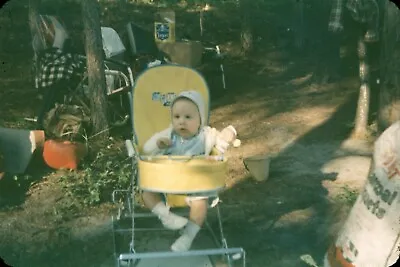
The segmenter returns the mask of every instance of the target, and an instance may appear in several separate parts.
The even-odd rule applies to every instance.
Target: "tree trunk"
[[[367,59],[366,61],[367,54],[367,50],[363,35],[360,35],[358,42],[358,48],[359,70],[359,75],[361,84],[360,89],[359,95],[356,115],[355,122],[355,126],[353,136],[358,139],[364,139],[367,135],[367,130],[369,114],[370,94],[370,86],[368,82],[369,74],[369,67]]]
[[[384,1],[383,14],[383,26],[381,44],[381,70],[380,74],[381,80],[380,96],[378,118],[378,128],[379,132],[382,132],[394,122],[400,119],[400,12],[398,7],[391,1]]]
[[[87,58],[88,78],[89,91],[92,92],[91,103],[91,115],[93,130],[94,134],[104,138],[108,135],[107,111],[106,94],[106,82],[105,80],[103,59],[102,42],[99,12],[99,6],[96,0],[85,0],[81,2],[82,8],[82,14],[85,38],[85,49]]]
[[[242,51],[245,55],[251,52],[253,48],[253,33],[251,19],[251,0],[240,0],[240,5],[239,5],[241,17],[242,26],[241,33],[241,37]]]
[[[37,29],[37,25],[39,16],[38,8],[40,3],[40,0],[30,0],[29,3],[29,9],[28,13],[29,21],[29,25],[32,37],[35,33]]]
[[[40,0],[29,0],[29,7],[28,14],[29,24],[31,35],[32,47],[34,50],[33,44],[35,36],[37,37],[35,38],[39,38],[39,36],[37,35],[39,27],[38,23],[39,23],[39,15],[38,9],[40,4]],[[37,64],[36,60],[37,54],[36,56],[36,51],[32,51],[34,52],[34,58],[35,70],[37,67],[36,63]]]
[[[299,51],[303,49],[305,44],[305,16],[304,18],[305,12],[305,5],[304,0],[296,0],[291,4],[293,5],[292,16],[293,19],[292,23],[294,43],[294,47]]]
[[[199,18],[200,36],[202,40],[204,36],[204,27],[206,18],[205,17],[206,13],[209,11],[210,7],[208,3],[206,2],[205,1],[204,6],[202,6],[200,11]]]
[[[308,29],[307,30],[312,37],[309,45],[311,49],[311,54],[315,63],[313,78],[315,82],[325,84],[323,83],[333,82],[339,78],[340,60],[340,34],[329,31],[328,28],[330,13],[332,6],[332,0],[317,0],[311,2],[311,10],[308,14],[308,21],[313,21],[312,28]]]

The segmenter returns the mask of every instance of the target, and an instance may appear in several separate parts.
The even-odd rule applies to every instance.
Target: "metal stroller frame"
[[[136,252],[136,247],[135,232],[141,230],[151,230],[146,228],[138,228],[135,223],[136,219],[150,217],[154,217],[154,214],[148,212],[140,212],[136,211],[137,207],[135,196],[139,178],[138,166],[138,162],[146,157],[140,155],[137,149],[135,135],[133,135],[132,140],[126,140],[126,145],[129,155],[132,159],[133,170],[131,184],[128,190],[115,190],[112,194],[112,200],[118,206],[118,210],[117,214],[112,216],[112,221],[114,237],[114,243],[116,266],[127,266],[131,267],[139,265],[141,260],[155,258],[189,257],[192,256],[224,256],[229,267],[233,267],[235,262],[241,259],[241,266],[246,267],[246,255],[243,248],[229,248],[224,233],[221,219],[221,215],[218,204],[215,207],[218,221],[219,235],[219,239],[206,219],[205,226],[209,231],[214,241],[218,248],[210,249],[191,250],[184,252],[173,252],[169,251],[151,252]],[[122,253],[118,253],[118,245],[117,234],[125,233],[130,235],[131,240],[128,248]],[[129,227],[125,228],[120,226],[126,218],[131,221]],[[133,92],[130,94],[131,98],[131,107],[133,104]],[[121,206],[121,199],[123,203]]]

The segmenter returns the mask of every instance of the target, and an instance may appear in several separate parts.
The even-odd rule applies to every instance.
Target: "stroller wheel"
[[[125,267],[134,267],[138,265],[140,261],[140,260],[135,259],[137,260],[119,260],[119,262],[118,266]],[[135,252],[132,248],[132,243],[130,243],[130,253],[135,253]]]
[[[119,262],[118,266],[125,267],[133,267],[135,266],[134,263],[135,265],[134,261],[130,260],[119,260]]]

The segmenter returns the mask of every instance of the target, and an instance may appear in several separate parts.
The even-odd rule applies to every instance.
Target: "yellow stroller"
[[[139,218],[148,218],[154,216],[150,211],[140,212],[135,202],[136,189],[166,194],[165,200],[169,207],[185,209],[186,204],[184,198],[186,194],[199,193],[217,193],[224,188],[227,165],[227,159],[220,155],[188,157],[178,156],[146,156],[141,154],[144,143],[155,133],[167,128],[170,122],[170,103],[181,91],[194,90],[200,93],[205,101],[206,111],[209,113],[209,93],[207,85],[203,77],[196,71],[190,68],[178,65],[162,65],[145,70],[138,78],[130,97],[132,110],[133,139],[126,142],[129,154],[132,158],[134,167],[131,188],[125,191],[113,191],[113,202],[118,203],[121,199],[125,199],[124,212],[121,206],[117,215],[113,217],[115,253],[117,266],[144,266],[148,267],[159,266],[167,267],[172,266],[176,267],[183,266],[197,267],[214,266],[246,266],[245,251],[241,248],[228,248],[222,227],[221,216],[218,205],[213,207],[216,211],[220,236],[216,235],[208,222],[205,223],[215,242],[215,248],[195,249],[183,252],[174,252],[167,250],[139,252],[136,232],[142,230],[138,225]],[[126,249],[118,249],[117,233],[129,234],[130,246],[125,243]],[[224,261],[223,265],[216,265],[216,259]],[[123,226],[124,213],[128,221],[127,225]],[[145,227],[144,231],[151,231]],[[209,114],[206,114],[207,121]]]

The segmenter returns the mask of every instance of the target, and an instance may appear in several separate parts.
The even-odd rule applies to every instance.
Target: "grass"
[[[78,200],[84,204],[89,205],[94,205],[109,201],[113,191],[114,190],[128,189],[131,183],[131,179],[133,171],[133,166],[131,158],[127,157],[127,153],[123,150],[121,142],[116,142],[111,139],[102,148],[92,154],[89,159],[84,162],[78,171],[64,171],[60,177],[60,181],[63,189],[67,195]]]
[[[359,191],[348,186],[349,185],[345,185],[340,189],[342,189],[341,193],[338,194],[333,200],[336,204],[345,206],[350,207],[354,204],[359,194]]]

